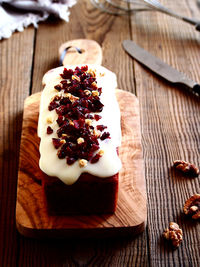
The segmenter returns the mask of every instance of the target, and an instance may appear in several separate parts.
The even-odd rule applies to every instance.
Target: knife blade
[[[156,57],[145,50],[132,41],[130,40],[124,40],[123,43],[123,47],[127,53],[155,73],[168,81],[174,84],[181,84],[188,88],[191,92],[199,96],[200,96],[200,86],[197,82],[193,81],[190,79],[184,74],[175,69]]]

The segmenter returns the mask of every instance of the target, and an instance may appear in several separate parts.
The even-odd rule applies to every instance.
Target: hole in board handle
[[[81,54],[85,52],[85,50],[74,46],[69,46],[65,48],[61,54],[59,64],[61,67],[63,64],[64,59],[68,51],[68,50],[72,48],[73,49],[75,49],[74,53],[75,52],[79,52],[77,53]]]

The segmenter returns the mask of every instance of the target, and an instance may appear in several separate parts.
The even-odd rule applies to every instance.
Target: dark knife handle
[[[199,23],[195,25],[195,29],[198,31],[200,31],[200,23]]]
[[[200,85],[198,84],[197,84],[193,86],[192,91],[194,93],[199,96],[200,96]]]
[[[182,17],[182,20],[189,23],[190,24],[194,25],[196,30],[199,31],[200,31],[200,21],[196,19],[192,18],[184,17]]]
[[[193,81],[189,80],[186,80],[183,82],[184,81],[180,82],[174,84],[176,84],[183,87],[184,88],[189,91],[193,94],[197,95],[195,96],[200,96],[200,84],[194,83],[194,81],[192,86],[191,83]]]

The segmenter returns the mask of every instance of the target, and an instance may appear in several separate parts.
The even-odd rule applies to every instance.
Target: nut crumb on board
[[[177,248],[180,244],[182,241],[183,232],[182,231],[179,227],[179,225],[174,222],[170,222],[169,227],[170,228],[165,229],[165,231],[163,233],[164,238],[171,241],[172,244],[174,248]]]
[[[190,198],[186,200],[183,210],[185,214],[190,216],[194,219],[199,219],[200,217],[200,194],[196,194],[190,197]]]
[[[173,166],[177,169],[181,171],[186,174],[193,176],[196,176],[194,177],[198,176],[199,172],[199,170],[195,165],[185,161],[181,160],[176,160],[173,162]]]

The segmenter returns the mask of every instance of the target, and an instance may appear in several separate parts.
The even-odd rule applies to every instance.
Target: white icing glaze
[[[74,183],[79,177],[81,173],[86,172],[101,178],[109,177],[119,172],[121,166],[121,162],[115,149],[120,146],[121,142],[120,116],[120,112],[115,93],[115,89],[117,85],[116,75],[112,72],[102,66],[89,64],[87,68],[96,70],[96,79],[98,87],[102,87],[102,93],[100,97],[101,102],[104,104],[103,111],[98,114],[103,117],[98,121],[93,120],[92,124],[93,126],[102,124],[107,126],[106,131],[110,132],[111,139],[107,139],[102,142],[99,138],[100,149],[104,150],[104,153],[97,163],[93,164],[89,163],[84,167],[80,167],[78,161],[71,165],[66,165],[66,159],[58,159],[57,152],[52,143],[52,138],[58,138],[56,133],[58,126],[56,122],[57,114],[55,110],[51,111],[48,110],[48,106],[52,98],[57,94],[62,94],[62,91],[58,93],[54,88],[55,85],[59,84],[62,79],[60,75],[63,71],[64,67],[60,67],[51,70],[44,75],[43,79],[43,83],[45,86],[41,96],[40,111],[38,126],[38,135],[41,139],[40,144],[40,158],[39,165],[42,171],[48,175],[57,177],[65,183],[69,185]],[[54,129],[53,133],[48,135],[45,131],[49,125]],[[73,69],[77,66],[64,66],[67,68]],[[53,122],[49,124],[47,120],[49,117]]]

